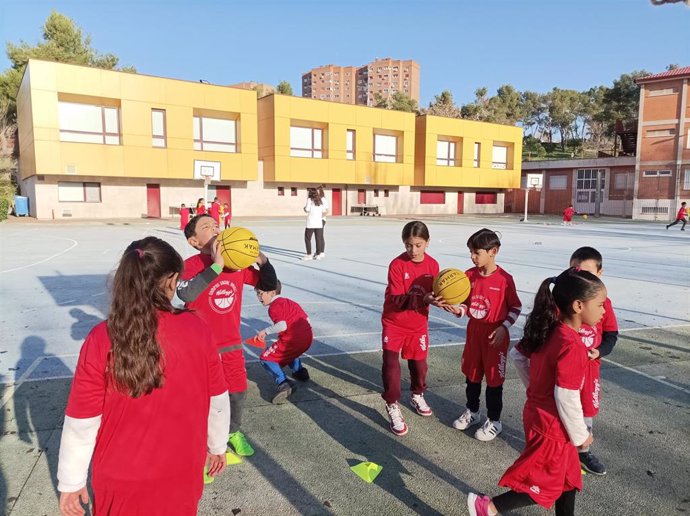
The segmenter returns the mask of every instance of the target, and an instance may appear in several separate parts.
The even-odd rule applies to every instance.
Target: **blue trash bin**
[[[29,201],[28,197],[23,196],[15,195],[15,216],[29,216]]]

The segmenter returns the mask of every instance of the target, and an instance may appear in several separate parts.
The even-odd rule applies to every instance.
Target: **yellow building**
[[[503,213],[503,189],[519,187],[522,131],[515,127],[430,116],[274,94],[258,100],[254,91],[48,62],[30,60],[18,96],[21,190],[30,197],[30,214],[39,218],[174,217],[181,203],[193,206],[198,198],[227,202],[233,215],[301,215],[307,187],[325,184],[332,215],[349,214],[365,205],[376,205],[383,214]]]

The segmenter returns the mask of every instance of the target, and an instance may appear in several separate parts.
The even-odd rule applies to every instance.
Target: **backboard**
[[[204,180],[204,183],[208,185],[212,181],[221,181],[221,163],[213,161],[195,160],[194,163],[194,179]]]
[[[539,173],[528,173],[527,176],[526,186],[529,190],[529,188],[533,188],[541,191],[543,184],[543,174]]]

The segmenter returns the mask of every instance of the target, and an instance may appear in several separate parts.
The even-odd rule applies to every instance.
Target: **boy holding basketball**
[[[283,367],[289,366],[292,371],[292,377],[299,381],[305,382],[309,380],[309,372],[302,364],[299,357],[307,351],[311,345],[313,338],[312,328],[307,315],[297,302],[281,296],[282,285],[277,278],[261,278],[255,289],[258,298],[262,305],[268,307],[268,313],[274,324],[258,332],[256,338],[260,341],[265,341],[267,335],[278,334],[278,340],[263,351],[260,357],[261,364],[273,378],[277,389],[272,399],[273,404],[282,403],[292,392],[293,388],[283,372]]]
[[[466,378],[466,409],[451,425],[458,430],[464,430],[481,422],[479,410],[482,378],[486,377],[486,396],[487,418],[483,426],[475,432],[475,438],[481,441],[491,441],[503,430],[500,418],[502,407],[502,392],[506,369],[506,361],[509,343],[509,329],[517,320],[521,312],[521,305],[512,276],[496,264],[495,260],[501,244],[496,233],[488,229],[481,229],[468,238],[467,244],[474,267],[465,272],[471,283],[470,295],[466,302],[460,306],[456,315],[461,316],[467,313],[470,319],[467,328],[466,342],[462,357],[462,371]]]
[[[185,228],[185,235],[190,245],[201,252],[185,260],[183,273],[177,288],[177,295],[184,302],[186,307],[193,310],[209,325],[213,342],[220,353],[223,370],[230,397],[231,409],[231,418],[229,443],[238,455],[247,456],[253,455],[254,451],[240,430],[242,415],[246,397],[247,379],[240,333],[240,316],[244,284],[255,286],[260,278],[275,277],[275,271],[264,254],[260,252],[256,262],[260,270],[250,267],[240,270],[232,270],[224,267],[224,261],[216,238],[220,232],[218,224],[209,214],[194,216]]]

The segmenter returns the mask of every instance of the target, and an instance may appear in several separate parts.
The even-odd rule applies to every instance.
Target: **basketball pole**
[[[528,203],[529,189],[529,185],[525,190],[525,198],[524,205],[525,203],[524,210],[524,217],[523,222],[527,222],[528,212]]]

